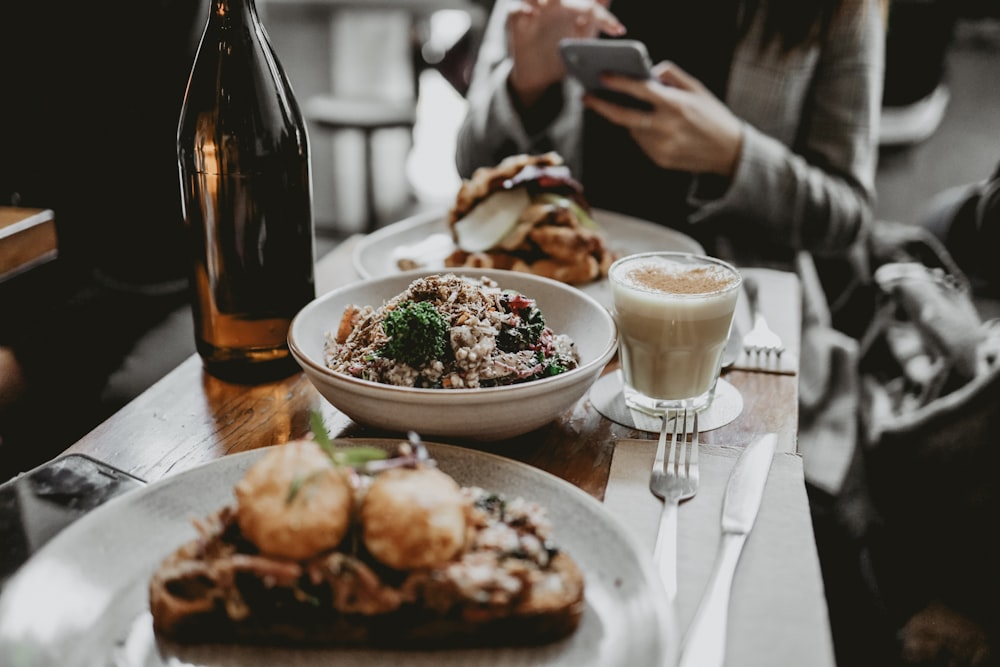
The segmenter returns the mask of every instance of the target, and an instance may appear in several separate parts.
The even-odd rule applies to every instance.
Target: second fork
[[[747,354],[768,355],[774,355],[780,357],[785,348],[779,335],[770,328],[761,310],[759,302],[759,288],[755,279],[749,276],[744,276],[743,286],[748,300],[753,320],[752,329],[743,336],[743,345]]]
[[[677,510],[680,502],[694,496],[698,488],[699,479],[698,456],[698,412],[693,410],[693,426],[690,431],[690,447],[688,441],[688,410],[675,412],[672,420],[667,413],[663,415],[658,443],[650,480],[650,490],[664,501],[654,553],[654,557],[669,600],[673,599],[677,592]],[[667,452],[667,440],[668,424],[673,421],[673,429]]]

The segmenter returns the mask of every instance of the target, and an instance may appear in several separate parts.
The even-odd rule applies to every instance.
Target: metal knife
[[[743,546],[755,522],[777,442],[777,434],[769,433],[756,439],[741,453],[730,476],[724,497],[721,523],[722,535],[710,579],[682,646],[679,667],[722,667],[725,655],[728,610],[732,580]]]

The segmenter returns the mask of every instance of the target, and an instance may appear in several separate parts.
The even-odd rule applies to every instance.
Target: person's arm
[[[467,113],[457,135],[456,164],[460,176],[468,178],[477,167],[494,165],[511,154],[558,151],[573,170],[579,169],[579,148],[582,123],[581,86],[566,76],[558,52],[558,36],[593,36],[599,31],[621,34],[625,30],[600,2],[570,3],[540,3],[535,0],[496,0],[477,57],[467,97]],[[508,26],[508,16],[516,11],[516,19]]]
[[[865,1],[863,10],[841,12],[820,49],[790,54],[784,61],[776,51],[762,61],[756,60],[754,35],[737,51],[728,102],[733,111],[745,121],[741,153],[732,179],[722,187],[708,179],[698,179],[691,200],[699,207],[692,220],[696,223],[722,217],[749,217],[762,226],[770,238],[796,249],[806,249],[820,255],[842,253],[866,233],[872,219],[884,61],[884,27],[878,3]],[[811,79],[802,73],[812,71]]]
[[[495,62],[485,60],[486,52],[481,51],[467,96],[467,111],[456,137],[456,166],[460,177],[469,178],[476,168],[495,165],[506,156],[521,153],[539,153],[554,149],[558,151],[568,160],[579,152],[572,146],[579,143],[573,130],[577,123],[573,117],[580,118],[579,109],[574,113],[573,97],[565,93],[560,94],[562,105],[550,123],[541,127],[531,134],[522,119],[507,83],[512,63],[508,57]],[[482,47],[489,46],[485,40]]]

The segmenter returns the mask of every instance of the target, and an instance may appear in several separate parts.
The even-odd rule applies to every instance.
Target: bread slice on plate
[[[480,488],[461,487],[422,452],[403,447],[398,456],[357,465],[338,463],[332,451],[308,439],[277,447],[256,462],[234,489],[236,501],[197,522],[199,536],[171,553],[154,572],[149,585],[150,608],[157,636],[184,643],[246,643],[375,647],[471,647],[543,644],[572,634],[579,625],[584,607],[584,577],[574,558],[552,543],[545,508],[523,498],[507,498]]]

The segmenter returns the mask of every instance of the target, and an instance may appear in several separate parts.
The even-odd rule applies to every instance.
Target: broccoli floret
[[[445,318],[430,302],[424,301],[417,302],[405,301],[387,314],[382,324],[385,334],[390,338],[380,351],[383,356],[403,362],[413,367],[419,367],[434,359],[442,358],[447,346],[449,325]]]

